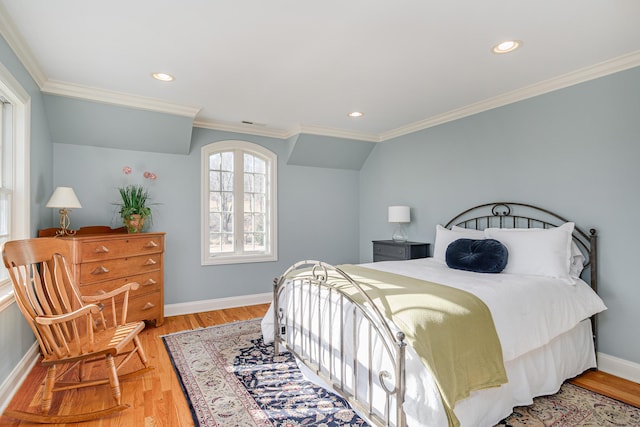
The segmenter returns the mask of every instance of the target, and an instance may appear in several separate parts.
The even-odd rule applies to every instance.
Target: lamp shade
[[[410,206],[390,206],[388,209],[388,222],[393,223],[410,223]]]
[[[46,207],[51,208],[80,208],[82,207],[74,191],[71,187],[57,187],[49,200],[46,205]]]

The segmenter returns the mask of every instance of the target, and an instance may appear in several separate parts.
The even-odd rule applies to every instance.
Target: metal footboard
[[[403,333],[392,329],[380,311],[358,283],[337,267],[318,261],[305,260],[294,264],[280,277],[274,280],[274,338],[275,354],[279,353],[281,345],[350,403],[352,407],[376,426],[406,427],[403,408],[405,389],[405,337]]]

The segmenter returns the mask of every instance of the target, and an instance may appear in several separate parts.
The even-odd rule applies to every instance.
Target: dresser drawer
[[[141,274],[95,283],[81,286],[80,291],[82,295],[91,296],[102,294],[116,289],[127,283],[136,282],[140,284],[139,290],[131,291],[130,294],[130,298],[147,293],[159,291],[162,289],[162,271],[154,271],[147,273]]]
[[[79,266],[80,271],[79,278],[79,286],[102,281],[131,276],[138,273],[156,271],[162,269],[162,254],[150,254],[148,255],[136,256],[124,258],[90,262],[84,263]]]
[[[79,258],[78,262],[82,263],[99,260],[127,257],[149,253],[162,253],[164,244],[162,235],[155,235],[151,236],[143,235],[138,236],[124,237],[113,239],[95,240],[79,242],[79,247],[78,254]]]
[[[135,296],[130,295],[127,313],[127,322],[155,319],[156,325],[162,324],[163,320],[162,299],[160,291]],[[108,301],[104,304],[103,314],[108,325],[112,323],[113,315],[111,303]],[[117,322],[121,322],[122,296],[116,299],[116,316]]]
[[[133,321],[155,319],[156,325],[162,324],[163,320],[163,300],[160,291],[146,294],[130,299],[129,304],[127,321]]]

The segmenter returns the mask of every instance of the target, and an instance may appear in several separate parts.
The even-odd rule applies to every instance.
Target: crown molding
[[[476,103],[456,109],[380,134],[380,140],[385,141],[422,130],[469,116],[520,101],[574,85],[635,67],[640,66],[640,50],[622,56],[568,73],[519,89]]]
[[[286,139],[299,134],[308,134],[371,142],[381,142],[380,137],[376,134],[357,132],[317,126],[303,125],[296,126],[290,129],[286,130],[257,125],[240,124],[218,121],[202,120],[194,121],[194,127],[223,131],[255,135],[282,139]]]
[[[39,64],[28,45],[24,40],[8,13],[2,4],[0,4],[0,33],[26,69],[40,89],[47,79]]]
[[[189,117],[193,119],[200,110],[200,108],[171,103],[158,99],[139,96],[96,88],[52,80],[47,80],[41,89],[43,93],[99,102],[164,113]]]
[[[370,142],[382,142],[381,138],[379,134],[351,131],[346,130],[309,125],[301,125],[293,131],[297,134],[308,134],[332,137],[355,140]]]
[[[285,130],[258,125],[245,124],[239,123],[241,124],[220,121],[202,120],[196,120],[193,124],[194,127],[228,132],[240,133],[281,139],[286,139],[291,136],[290,132]]]

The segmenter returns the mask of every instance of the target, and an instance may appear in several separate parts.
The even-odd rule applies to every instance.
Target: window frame
[[[6,148],[11,158],[9,162],[11,169],[11,186],[10,239],[22,239],[30,237],[30,164],[29,160],[30,144],[30,131],[31,99],[28,93],[3,64],[0,64],[0,92],[12,106],[11,123],[11,134]],[[0,284],[0,312],[15,301],[10,280],[3,280]],[[7,166],[6,159],[0,158]],[[8,153],[4,151],[3,156]]]
[[[227,140],[210,143],[202,147],[201,152],[201,265],[214,265],[278,261],[277,206],[277,155],[273,152],[258,144],[239,140]],[[214,255],[210,253],[209,224],[210,196],[209,163],[210,156],[216,153],[234,151],[234,160],[238,154],[248,153],[266,160],[267,174],[267,201],[265,207],[268,217],[265,229],[268,236],[265,252],[246,252],[239,250],[240,246],[236,244],[236,251],[232,253]],[[244,212],[243,206],[244,200],[244,185],[234,185],[234,200],[235,206],[241,205],[242,210],[234,209],[237,219],[240,212]],[[241,172],[234,170],[234,176],[237,184],[238,175],[244,177],[244,166]],[[242,231],[235,227],[234,232],[237,242]]]

